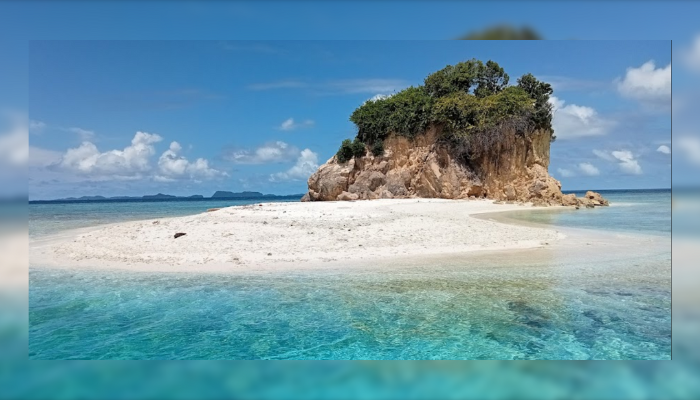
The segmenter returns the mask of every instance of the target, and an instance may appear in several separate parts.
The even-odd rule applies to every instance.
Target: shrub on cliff
[[[353,155],[353,149],[352,142],[348,139],[344,139],[336,155],[339,163],[344,163],[352,159]]]
[[[352,149],[352,153],[354,157],[361,157],[365,156],[366,152],[366,150],[365,143],[361,142],[360,140],[356,138],[352,143],[351,147]]]
[[[373,155],[375,156],[379,156],[383,155],[384,151],[384,145],[383,140],[379,139],[380,140],[376,140],[372,146],[371,150]]]
[[[340,147],[336,154],[337,158],[340,163],[344,163],[350,160],[354,157],[361,157],[365,156],[366,152],[366,148],[365,144],[356,138],[353,142],[348,139],[346,139],[342,142]]]
[[[480,99],[475,96],[460,92],[439,99],[435,102],[433,117],[434,123],[439,124],[443,127],[443,131],[448,134],[467,134],[489,128],[498,125],[505,120],[527,114],[529,116],[533,110],[533,101],[525,91],[518,87],[509,87],[497,93]]]
[[[441,98],[436,101],[433,112],[433,121],[438,124],[442,124],[444,132],[451,133],[466,131],[477,124],[479,103],[476,97],[464,92],[458,92]]]
[[[367,101],[353,112],[350,119],[358,128],[358,138],[363,142],[373,144],[376,140],[380,140],[392,133],[412,137],[425,131],[431,122],[432,106],[433,99],[429,96],[423,87],[410,87],[386,98]]]
[[[517,80],[518,87],[522,88],[531,98],[535,100],[534,108],[533,121],[537,129],[546,129],[553,133],[551,124],[552,120],[552,106],[549,102],[550,97],[553,93],[553,90],[550,84],[538,81],[533,75],[528,73]],[[551,138],[554,139],[555,135]]]

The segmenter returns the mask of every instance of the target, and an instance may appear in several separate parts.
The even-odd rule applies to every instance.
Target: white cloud
[[[308,127],[311,127],[316,123],[312,120],[305,120],[301,122],[295,122],[294,118],[289,118],[283,122],[279,127],[279,129],[287,131],[295,130],[296,129]]]
[[[664,67],[656,68],[654,61],[649,61],[637,68],[628,68],[625,77],[616,79],[618,91],[625,97],[654,105],[662,105],[671,107],[671,63]]]
[[[211,179],[227,175],[226,173],[210,167],[208,160],[201,158],[191,162],[181,155],[182,147],[178,142],[172,142],[167,150],[159,157],[156,170],[151,164],[151,159],[155,152],[155,144],[162,141],[161,136],[144,132],[137,132],[133,138],[130,145],[121,150],[100,151],[95,144],[89,141],[85,141],[78,147],[69,149],[55,161],[55,152],[48,150],[32,148],[31,153],[31,163],[38,167],[45,166],[52,170],[59,170],[94,179],[103,180],[115,180],[153,179],[160,182],[170,182],[187,178],[198,181]]]
[[[202,180],[211,179],[222,176],[228,176],[225,172],[219,171],[210,167],[207,159],[199,158],[193,162],[189,162],[186,158],[179,155],[182,148],[178,142],[173,141],[170,146],[160,157],[158,161],[158,174],[153,178],[158,181],[171,181],[176,179],[189,178],[196,180]]]
[[[41,132],[45,127],[46,129],[46,125],[44,122],[35,120],[30,120],[29,123],[29,132],[33,133],[37,133]]]
[[[658,147],[656,151],[665,154],[671,154],[671,150],[668,146],[664,145],[662,145]]]
[[[394,95],[392,94],[376,94],[371,98],[366,101],[368,102],[372,102],[386,99]]]
[[[600,174],[600,171],[593,165],[589,163],[581,163],[576,166],[576,170],[583,174],[587,176],[596,176]],[[559,168],[557,171],[561,177],[568,178],[578,176],[575,170]]]
[[[61,152],[29,146],[28,167],[46,167],[60,162],[62,156]]]
[[[605,135],[614,124],[612,122],[600,117],[596,110],[592,108],[573,104],[565,105],[565,101],[553,96],[551,96],[549,101],[553,108],[553,128],[558,139],[568,139],[580,137],[595,136]]]
[[[600,158],[607,161],[614,161],[617,159],[610,154],[610,153],[599,150],[593,150],[593,153]]]
[[[241,149],[232,151],[225,155],[224,158],[236,164],[256,164],[279,163],[293,161],[299,154],[299,149],[282,141],[276,141],[267,143],[255,149]]]
[[[70,128],[66,128],[65,131],[71,132],[77,134],[83,141],[87,141],[91,140],[94,136],[94,132],[89,130],[84,129],[77,127],[72,127]]]
[[[395,79],[348,79],[329,82],[328,87],[344,93],[389,93],[404,89],[408,85],[406,81]]]
[[[573,171],[566,169],[559,168],[557,171],[558,171],[559,175],[566,178],[575,176],[575,174]]]
[[[583,91],[604,90],[609,87],[609,82],[593,80],[589,80],[555,75],[538,75],[538,78],[545,82],[549,83],[554,89],[555,92],[570,91]]]
[[[0,132],[0,165],[5,164],[15,167],[21,167],[26,166],[29,154],[28,123],[26,115],[19,113],[3,111],[2,116],[8,121],[9,126],[6,132]]]
[[[247,89],[258,91],[280,89],[284,89],[303,88],[309,85],[305,83],[300,81],[294,80],[288,80],[284,81],[281,81],[264,83],[260,83],[249,85]]]
[[[138,131],[129,145],[122,150],[113,150],[101,153],[94,144],[85,140],[79,147],[68,149],[63,156],[58,166],[63,169],[82,174],[96,176],[113,177],[119,179],[138,178],[151,169],[149,158],[155,153],[154,144],[163,140],[159,135]]]
[[[677,139],[674,146],[682,152],[690,163],[700,166],[700,138],[693,136],[684,136]]]
[[[596,176],[600,174],[600,172],[597,167],[589,163],[581,163],[577,165],[579,169],[584,175],[591,176]]]
[[[642,169],[638,161],[630,150],[621,150],[609,152],[606,152],[598,150],[593,150],[593,153],[600,158],[604,160],[617,163],[620,169],[624,172],[629,174],[638,175],[642,174]]]
[[[334,80],[323,82],[307,82],[296,80],[291,80],[263,83],[257,83],[248,86],[248,89],[259,91],[266,90],[285,89],[304,88],[311,89],[320,93],[341,94],[376,93],[392,93],[403,89],[409,85],[407,81],[396,79],[369,78],[367,79],[346,79]]]
[[[622,171],[631,174],[637,175],[642,174],[642,169],[638,162],[630,151],[626,150],[612,151],[611,154],[612,156],[619,161],[618,165]]]
[[[700,72],[700,35],[697,35],[694,40],[693,45],[684,52],[684,56],[683,58],[686,66],[692,70]]]
[[[293,129],[294,125],[295,125],[294,122],[293,118],[290,118],[286,120],[281,124],[280,129],[285,130],[289,130]]]
[[[270,176],[270,181],[276,182],[277,181],[300,180],[307,180],[318,168],[318,154],[307,148],[301,151],[295,165],[285,172],[275,173]]]

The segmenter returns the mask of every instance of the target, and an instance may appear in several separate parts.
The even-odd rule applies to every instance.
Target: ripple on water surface
[[[507,265],[470,264],[384,270],[318,271],[256,275],[170,274],[54,270],[35,268],[30,273],[30,359],[484,359],[669,359],[671,342],[670,292],[670,259],[637,260],[634,267],[628,264],[598,266],[514,263]],[[632,268],[637,272],[634,279],[627,279]]]

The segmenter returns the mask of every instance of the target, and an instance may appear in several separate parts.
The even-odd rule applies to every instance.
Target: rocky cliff
[[[309,191],[302,201],[358,200],[386,198],[407,198],[416,197],[458,199],[477,198],[488,198],[501,201],[531,202],[535,205],[556,205],[585,206],[608,205],[598,194],[592,194],[593,198],[577,198],[573,195],[562,195],[560,182],[548,174],[551,133],[543,131],[536,131],[527,135],[520,135],[507,131],[502,138],[477,157],[465,157],[457,153],[454,147],[442,140],[439,128],[432,128],[423,134],[411,139],[404,136],[391,135],[384,140],[384,153],[377,157],[368,152],[362,157],[355,157],[341,164],[335,156],[319,168],[308,180]]]

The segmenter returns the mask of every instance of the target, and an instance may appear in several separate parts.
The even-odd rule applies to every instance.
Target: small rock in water
[[[156,220],[157,221],[153,221],[153,225],[156,225],[160,223],[160,221]]]
[[[175,233],[174,238],[176,239],[182,236],[186,235],[186,233],[178,232],[179,233]]]
[[[272,256],[272,253],[267,253],[268,256]]]
[[[209,208],[211,209],[207,209],[206,212],[211,212],[220,210],[220,208]]]

